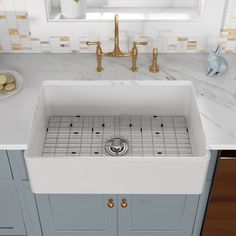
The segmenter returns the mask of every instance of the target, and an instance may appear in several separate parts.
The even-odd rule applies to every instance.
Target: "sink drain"
[[[108,140],[107,141],[105,145],[105,149],[108,154],[112,156],[123,156],[127,153],[129,149],[129,145],[128,141],[124,138],[119,136],[114,136],[116,137],[113,137]]]

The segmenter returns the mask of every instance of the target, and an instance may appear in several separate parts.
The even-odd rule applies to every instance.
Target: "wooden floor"
[[[216,174],[216,178],[213,187],[212,191],[212,195],[207,214],[205,224],[203,230],[203,236],[236,236],[236,158],[234,159],[221,159],[219,162]]]

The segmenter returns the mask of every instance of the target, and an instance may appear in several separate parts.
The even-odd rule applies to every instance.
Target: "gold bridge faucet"
[[[115,15],[115,28],[114,47],[114,51],[105,53],[102,51],[101,42],[97,41],[88,41],[85,43],[89,46],[93,45],[97,46],[96,52],[97,62],[97,71],[100,72],[103,70],[102,63],[103,56],[112,57],[131,57],[132,59],[132,63],[131,70],[134,72],[138,71],[137,70],[137,64],[138,50],[137,46],[140,45],[146,46],[149,43],[145,42],[133,42],[133,47],[131,51],[127,52],[123,52],[120,50],[119,43],[119,16],[117,15]]]

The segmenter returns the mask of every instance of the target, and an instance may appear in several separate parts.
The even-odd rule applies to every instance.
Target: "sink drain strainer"
[[[114,137],[113,137],[108,140],[107,141],[105,145],[105,149],[108,154],[112,156],[123,156],[127,153],[129,149],[129,145],[128,141],[124,138],[120,136],[116,136]]]

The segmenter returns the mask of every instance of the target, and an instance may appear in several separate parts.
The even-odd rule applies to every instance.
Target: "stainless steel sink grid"
[[[188,129],[185,117],[179,116],[154,116],[75,116],[71,117],[67,116],[52,116],[48,118],[48,123],[42,155],[47,156],[109,156],[105,149],[105,145],[109,139],[115,136],[120,136],[127,140],[129,144],[128,151],[123,158],[126,156],[161,157],[181,156],[188,157],[192,156],[192,150],[188,132]]]

